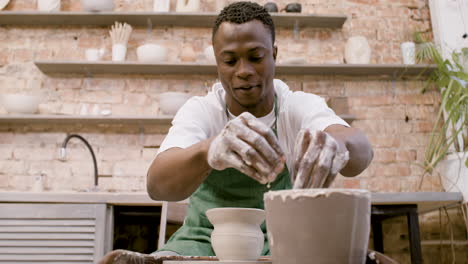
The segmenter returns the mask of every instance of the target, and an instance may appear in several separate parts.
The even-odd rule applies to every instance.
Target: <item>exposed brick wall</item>
[[[167,91],[183,91],[202,96],[215,80],[216,76],[179,75],[161,76],[91,76],[84,78],[71,75],[50,77],[42,74],[33,64],[33,60],[84,60],[84,49],[105,47],[108,51],[103,60],[110,60],[110,41],[107,27],[0,26],[0,93],[17,91],[44,94],[44,100],[40,106],[40,114],[91,114],[95,108],[111,110],[114,115],[131,115],[154,116],[159,114],[159,93]],[[375,158],[370,167],[358,177],[352,178],[337,177],[334,187],[359,188],[385,192],[414,191],[442,191],[438,177],[426,177],[420,186],[422,171],[420,167],[439,100],[438,92],[419,93],[425,81],[398,78],[391,80],[374,77],[277,76],[286,81],[292,89],[315,93],[329,98],[347,97],[350,113],[358,118],[352,125],[366,132],[375,150]],[[41,174],[46,175],[46,191],[85,191],[93,185],[93,169],[90,155],[80,142],[72,140],[69,145],[67,161],[60,161],[58,150],[67,133],[79,133],[90,141],[96,153],[100,172],[100,190],[110,192],[145,191],[145,175],[167,128],[147,128],[143,131],[134,126],[127,126],[29,125],[25,126],[0,126],[0,190],[29,191],[33,185],[34,177]],[[427,0],[302,0],[303,12],[322,14],[345,14],[349,18],[342,29],[301,29],[295,40],[293,30],[280,28],[277,33],[278,61],[293,57],[303,56],[309,63],[342,63],[346,39],[354,35],[364,35],[372,48],[372,63],[401,63],[400,43],[405,40],[407,31],[415,29],[431,29]],[[202,52],[204,47],[210,43],[211,28],[162,27],[154,25],[153,33],[149,38],[145,28],[134,28],[129,45],[127,60],[136,61],[136,47],[148,40],[161,43],[169,47],[170,61],[179,62],[181,48],[191,46],[195,52]],[[408,263],[408,248],[398,235],[406,233],[404,220],[387,221],[384,230],[389,240],[385,241],[389,254],[404,263]],[[116,1],[116,11],[151,11],[152,0]],[[449,256],[449,246],[437,251],[426,245],[423,249],[427,263],[437,263],[431,260]],[[35,10],[37,1],[25,0],[11,0],[6,10]],[[62,0],[62,11],[80,11],[79,0]],[[438,223],[426,217],[423,222],[431,234],[438,233]],[[202,11],[213,11],[214,1],[202,1]],[[455,229],[457,239],[467,239],[461,226]],[[275,1],[281,9],[290,1]],[[463,255],[463,247],[457,246],[458,254]],[[454,218],[461,222],[461,217],[455,213]],[[6,111],[0,107],[0,115]],[[432,239],[423,233],[423,238]]]

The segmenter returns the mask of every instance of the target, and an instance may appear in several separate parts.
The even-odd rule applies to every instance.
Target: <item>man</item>
[[[357,129],[351,127],[328,108],[324,100],[316,95],[299,92],[292,92],[284,82],[274,79],[277,50],[275,43],[275,30],[271,17],[263,7],[251,2],[236,2],[223,9],[217,18],[213,30],[212,39],[220,82],[214,85],[212,91],[205,96],[192,98],[180,109],[173,121],[172,126],[148,172],[147,187],[149,195],[156,200],[178,201],[190,197],[188,213],[183,226],[174,234],[165,246],[153,255],[214,256],[210,241],[212,227],[205,215],[206,210],[216,207],[240,207],[263,208],[263,193],[270,190],[297,188],[322,188],[330,186],[339,171],[343,176],[355,176],[362,172],[369,164],[373,156],[372,149],[365,135]],[[115,252],[106,258],[124,258],[129,254],[133,260],[149,258],[142,255]],[[269,253],[268,243],[265,238],[264,255]],[[261,229],[266,232],[265,223]]]

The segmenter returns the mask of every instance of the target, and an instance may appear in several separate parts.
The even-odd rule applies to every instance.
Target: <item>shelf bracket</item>
[[[293,30],[294,40],[298,40],[299,36],[299,29],[300,31],[299,24],[299,20],[297,19],[295,19],[294,26],[293,25]]]

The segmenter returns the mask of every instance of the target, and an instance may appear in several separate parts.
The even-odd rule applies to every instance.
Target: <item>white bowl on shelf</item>
[[[150,63],[154,63],[163,62],[167,61],[168,49],[164,46],[156,44],[146,44],[139,46],[137,49],[137,58],[139,62]]]
[[[163,114],[172,116],[176,114],[177,112],[185,103],[192,95],[186,93],[176,92],[166,92],[159,95],[160,99],[159,106],[160,104],[160,109]]]
[[[15,114],[35,114],[38,110],[38,106],[42,97],[35,95],[18,94],[16,93],[14,94],[3,94],[1,98],[2,104],[7,112]]]
[[[85,11],[95,12],[106,11],[113,11],[114,7],[114,1],[112,0],[81,0],[82,9]]]

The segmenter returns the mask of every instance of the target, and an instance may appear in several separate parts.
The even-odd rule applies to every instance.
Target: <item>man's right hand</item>
[[[276,137],[272,130],[268,126],[257,120],[251,113],[245,112],[229,122],[220,133],[211,143],[208,153],[208,162],[211,167],[217,170],[222,170],[228,168],[234,168],[263,184],[274,181],[279,173],[283,170],[285,162],[285,157]]]

